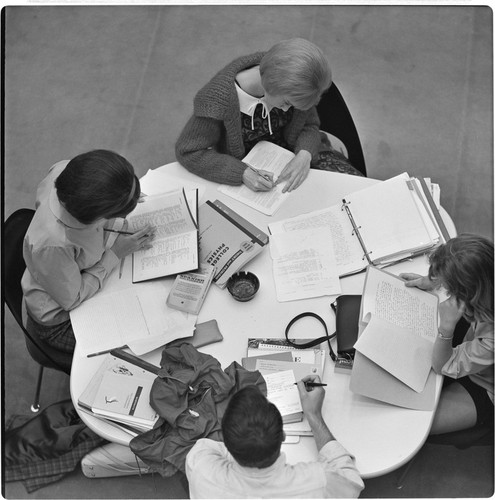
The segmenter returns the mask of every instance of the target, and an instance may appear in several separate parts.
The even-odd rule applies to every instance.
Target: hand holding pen
[[[254,191],[268,191],[272,189],[276,183],[274,182],[273,177],[273,173],[271,172],[256,169],[248,165],[243,174],[243,183],[249,188]]]
[[[321,381],[318,375],[309,375],[297,382],[297,384],[301,400],[302,407],[304,412],[308,417],[312,416],[317,417],[321,416],[321,411],[323,402],[325,395],[325,391],[321,383]]]
[[[135,251],[144,250],[151,248],[151,242],[154,238],[155,234],[155,229],[152,225],[147,225],[134,233],[126,231],[120,231],[105,229],[105,231],[112,232],[118,232],[119,236],[111,248],[118,258],[121,259]]]

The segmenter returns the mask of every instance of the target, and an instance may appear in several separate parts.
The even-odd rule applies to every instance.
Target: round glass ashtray
[[[234,298],[239,301],[248,301],[252,299],[258,290],[260,285],[258,277],[251,272],[237,272],[231,276],[227,282],[227,289]]]

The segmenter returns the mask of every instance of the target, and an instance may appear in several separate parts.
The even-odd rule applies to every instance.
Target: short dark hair
[[[101,218],[125,217],[136,207],[140,194],[140,184],[133,167],[125,158],[114,152],[106,150],[94,150],[77,156],[70,161],[55,181],[58,198],[70,214],[83,224],[90,224]]]
[[[479,320],[477,321],[493,322],[494,310],[494,249],[493,242],[481,236],[465,233],[453,238],[436,248],[429,257],[430,264],[429,273],[429,278],[444,286],[448,293],[463,301],[466,306],[465,317],[470,321]]]
[[[264,468],[270,466],[277,460],[284,437],[282,417],[276,406],[268,401],[266,397],[262,394],[258,387],[253,385],[245,387],[232,396],[222,420],[222,432],[225,445],[235,460],[242,466]]]

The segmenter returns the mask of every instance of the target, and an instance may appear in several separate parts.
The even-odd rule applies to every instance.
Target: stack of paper
[[[152,384],[156,378],[158,367],[149,368],[147,363],[124,352],[125,359],[118,357],[115,352],[105,356],[100,367],[97,371],[84,391],[79,398],[78,404],[81,409],[98,417],[117,424],[124,430],[133,435],[153,428],[159,416],[149,403]],[[142,366],[136,365],[128,359],[136,359]]]
[[[294,371],[290,370],[278,371],[263,374],[267,387],[267,399],[277,407],[281,414],[284,424],[288,423],[301,421],[303,416],[302,408],[298,388],[295,381]]]

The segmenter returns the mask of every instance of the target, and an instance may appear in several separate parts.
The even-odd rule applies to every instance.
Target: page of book
[[[265,374],[264,377],[267,387],[267,399],[275,405],[279,410],[282,416],[285,416],[302,412],[302,408],[298,389],[295,383],[295,378],[293,370],[284,370]]]
[[[412,330],[399,327],[381,318],[372,315],[369,322],[353,347],[418,393],[424,389],[431,367],[433,344],[426,338],[416,335]]]
[[[294,231],[272,235],[270,247],[270,253],[272,258],[273,274],[278,301],[283,302],[327,295],[339,295],[341,291],[339,276],[332,244],[332,235],[329,227],[323,227],[316,230],[312,229]]]
[[[413,198],[413,191],[408,183],[409,177],[406,173],[351,194],[344,198],[372,261],[377,262],[384,258],[405,253],[409,253],[432,247],[438,240],[438,236],[435,240],[430,233],[431,221],[423,219],[416,202]]]
[[[182,190],[161,195],[147,196],[128,217],[129,231],[134,232],[150,223],[155,229],[155,236],[150,249],[133,252],[133,282],[137,282],[193,270],[198,267],[198,234],[196,218],[197,211],[196,196],[189,198],[194,201],[194,205],[190,206]]]
[[[399,327],[411,330],[414,334],[425,338],[433,343],[436,337],[438,329],[438,299],[437,295],[412,287],[406,287],[404,281],[398,277],[385,271],[370,266],[367,271],[361,305],[361,322],[367,323],[369,319],[368,315],[376,316],[389,322]]]
[[[218,188],[220,192],[237,200],[267,215],[273,215],[282,204],[290,193],[282,193],[285,182],[275,186],[272,190],[265,192],[259,192],[253,191],[243,184],[239,186],[222,185]],[[257,170],[262,170],[273,173],[273,180],[275,181],[285,167],[294,157],[293,153],[273,143],[265,141],[259,141],[242,161]]]

